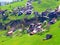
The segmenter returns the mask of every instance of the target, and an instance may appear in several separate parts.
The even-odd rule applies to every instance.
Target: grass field
[[[41,34],[43,35],[34,34],[36,35],[30,36],[29,35],[25,33],[26,34],[20,34],[19,36],[19,32],[17,30],[16,33],[15,33],[10,37],[8,37],[6,36],[7,30],[1,30],[0,33],[0,45],[60,45],[60,21],[57,21],[56,24],[51,25],[49,32],[45,32]],[[60,6],[60,0],[59,1],[53,0],[42,0],[41,4],[38,4],[37,1],[32,3],[32,4],[34,7],[34,11],[42,12],[43,11],[47,9],[48,8],[50,8],[55,9],[59,4]],[[25,6],[25,4],[27,0],[22,1],[24,2],[18,2],[4,6],[0,6],[1,9],[6,9],[10,10],[14,8],[14,7],[21,6]],[[20,16],[19,17],[17,16],[9,16],[9,18],[10,20],[3,21],[1,19],[0,22],[7,23],[12,20],[22,19],[26,16],[24,15]],[[53,35],[53,38],[45,41],[41,40],[45,37],[45,35],[48,33]],[[34,16],[32,13],[32,15],[27,18],[30,18]],[[11,6],[11,7],[10,8],[10,6]],[[13,17],[14,17],[14,18],[13,19]],[[17,35],[17,36],[16,37],[16,35]]]

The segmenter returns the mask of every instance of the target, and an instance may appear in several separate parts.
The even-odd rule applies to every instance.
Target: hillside
[[[31,36],[26,33],[26,30],[24,33],[20,33],[17,29],[13,34],[14,35],[9,36],[6,36],[8,31],[10,30],[0,30],[0,45],[60,45],[60,20],[58,21],[54,24],[51,25],[49,31],[46,31],[42,33],[38,33],[36,34]],[[46,10],[46,9],[50,9],[55,10],[56,7],[60,5],[60,0],[59,1],[55,0],[41,0],[40,4],[38,4],[38,1],[32,2],[33,7],[33,11],[36,11],[40,13]],[[1,18],[0,21],[1,23],[2,21],[3,25],[8,23],[13,20],[23,20],[25,18],[30,19],[34,17],[36,15],[32,14],[28,16],[24,14],[20,16],[19,17],[16,13],[16,16],[14,15],[11,16],[7,11],[8,17],[8,19],[3,21]],[[17,2],[7,5],[4,6],[0,6],[0,9],[4,10],[7,9],[8,11],[12,11],[12,9],[13,9],[20,6],[23,7],[21,6],[25,6],[25,5],[27,1],[28,0],[24,0],[21,2]],[[44,37],[45,39],[46,34],[52,34],[53,36],[51,39],[47,40],[43,40]]]
[[[51,26],[49,32],[42,33],[44,34],[42,35],[38,35],[38,34],[31,36],[30,36],[27,34],[25,34],[21,36],[18,35],[18,36],[13,35],[13,37],[6,37],[4,33],[6,32],[4,31],[0,31],[0,45],[60,45],[60,40],[59,42],[60,38],[60,34],[59,36],[60,32],[60,26],[59,28],[60,24],[59,26],[60,22],[59,20],[57,23]],[[52,39],[43,41],[42,39],[44,38],[47,33],[48,35],[48,33],[53,35],[53,38]],[[16,32],[16,34],[17,34],[17,33]]]
[[[53,9],[53,10],[58,6],[60,5],[60,0],[59,1],[55,0],[45,0],[47,1],[41,0],[40,4],[38,4],[38,1],[33,2],[32,4],[34,8],[33,7],[34,11],[38,11],[40,13],[46,10],[47,9]],[[19,6],[25,6],[25,5],[27,1],[28,0],[25,0],[21,2],[17,2],[4,6],[0,6],[0,9],[5,10],[6,9],[10,11],[15,8]],[[12,20],[22,19],[27,16],[23,14],[24,15],[18,16],[13,16],[15,15],[9,16],[11,14],[8,14],[9,17],[7,18],[10,20],[2,21],[0,18],[0,22],[5,23],[3,24],[10,22]],[[34,14],[31,15],[27,17],[29,19],[35,16],[34,15]],[[13,19],[13,17],[14,17],[14,18]]]

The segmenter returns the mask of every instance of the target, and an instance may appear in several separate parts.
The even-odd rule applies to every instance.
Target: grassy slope
[[[39,4],[36,2],[33,3],[34,9],[35,10],[41,12],[47,9],[48,8],[55,9],[59,4],[60,6],[60,0],[59,1],[53,0],[44,0],[46,1],[42,0],[41,1],[41,3]]]
[[[60,1],[52,0],[45,0],[47,1],[42,0],[41,3],[41,4],[36,3],[38,2],[33,2],[32,4],[34,8],[34,12],[35,11],[41,12],[47,9],[48,8],[50,8],[55,9],[59,4],[60,6]],[[21,6],[25,6],[27,0],[25,0],[21,2],[18,2],[4,6],[0,6],[1,9],[6,9],[10,10],[14,8],[14,7]],[[1,19],[0,22],[7,23],[12,20],[22,19],[27,16],[25,15],[21,15],[23,16],[11,16],[7,17],[11,20],[7,20],[3,22]],[[35,16],[33,14],[29,16],[26,18],[31,18]],[[10,6],[11,6],[11,7],[10,8]],[[13,17],[14,17],[14,18],[13,19]]]
[[[52,0],[44,0],[46,1],[42,0],[41,3],[41,4],[36,3],[38,2],[33,2],[32,4],[34,8],[34,12],[35,11],[41,12],[47,9],[48,8],[50,8],[55,9],[59,4],[60,6],[60,1]],[[21,2],[18,2],[4,6],[0,6],[1,9],[6,9],[10,10],[14,8],[14,7],[21,6],[25,6],[27,0],[25,0]],[[3,22],[1,19],[0,22],[7,23],[12,20],[22,19],[27,16],[25,15],[21,15],[23,16],[11,16],[7,17],[11,20],[7,20]],[[26,18],[31,18],[35,16],[33,14],[29,16]],[[13,17],[14,17],[14,18],[13,19]]]
[[[21,2],[15,2],[11,4],[3,6],[0,6],[1,9],[6,9],[10,10],[18,6],[25,6],[27,0],[25,0]]]
[[[60,6],[60,0],[59,1],[53,0],[44,0],[46,1],[42,0],[41,1],[40,5],[39,3],[38,5],[37,1],[32,3],[34,7],[34,10],[41,12],[48,8],[50,8],[55,9],[59,4]],[[0,6],[1,9],[6,9],[10,10],[18,6],[25,6],[27,0],[25,0],[21,2],[15,2],[15,3],[4,6]]]
[[[2,6],[0,6],[0,9],[5,10],[3,9],[7,9],[11,11],[11,9],[12,9],[18,6],[25,6],[25,4],[27,0],[23,0],[25,1],[13,3],[8,5]],[[7,17],[10,19],[8,20],[2,21],[0,18],[0,22],[5,23],[3,24],[10,22],[12,20],[21,19],[25,16],[23,15],[21,16],[17,17],[19,16],[11,16]],[[14,17],[14,18],[13,19],[13,17]]]
[[[42,34],[44,35],[36,35],[38,34],[31,36],[26,35],[28,34],[24,34],[21,38],[20,36],[16,36],[11,38],[12,37],[7,37],[3,35],[5,34],[1,33],[1,32],[0,30],[0,34],[4,34],[1,36],[0,37],[0,45],[60,45],[60,26],[59,28],[60,21],[58,21],[58,22],[50,27],[50,31],[49,32],[45,33]],[[44,41],[42,40],[45,36],[47,33],[49,33],[53,35],[53,38],[49,40]],[[2,32],[4,32],[3,30]]]
[[[4,36],[6,31],[0,31],[0,45],[60,45],[60,36],[59,35],[60,34],[60,31],[59,32],[60,28],[59,28],[59,23],[60,23],[60,21],[59,21],[57,23],[51,26],[50,31],[48,33],[52,34],[53,35],[53,38],[49,40],[46,41],[42,41],[43,38],[45,37],[46,33],[43,34],[43,35],[40,36],[40,35],[33,35],[33,36],[29,36],[27,34],[24,34],[22,37],[19,37],[19,36],[13,37],[11,38],[11,37],[6,37],[6,36]],[[57,2],[53,0],[48,0],[48,3],[47,0],[46,1],[42,0],[42,3],[41,4],[39,4],[39,7],[38,5],[37,2],[34,2],[33,5],[34,6],[34,10],[41,12],[46,9],[45,9],[50,7],[50,8],[53,8],[53,9],[60,4],[60,1],[59,2]],[[17,2],[17,3],[11,4],[12,5],[12,8],[10,8],[10,5],[8,5],[6,7],[4,6],[2,7],[2,9],[9,9],[9,10],[17,6],[19,6],[19,5],[22,6],[22,4],[24,5],[26,1],[26,0],[24,0],[24,3],[22,3],[20,4],[20,2]],[[13,17],[8,17],[11,18],[11,20],[14,20],[17,19],[17,18],[20,19],[21,17],[18,18],[18,16],[15,17],[13,16]],[[13,18],[14,17],[14,19]],[[50,1],[51,1],[51,2]],[[1,7],[0,8],[1,8]],[[22,16],[23,17],[23,16]]]

